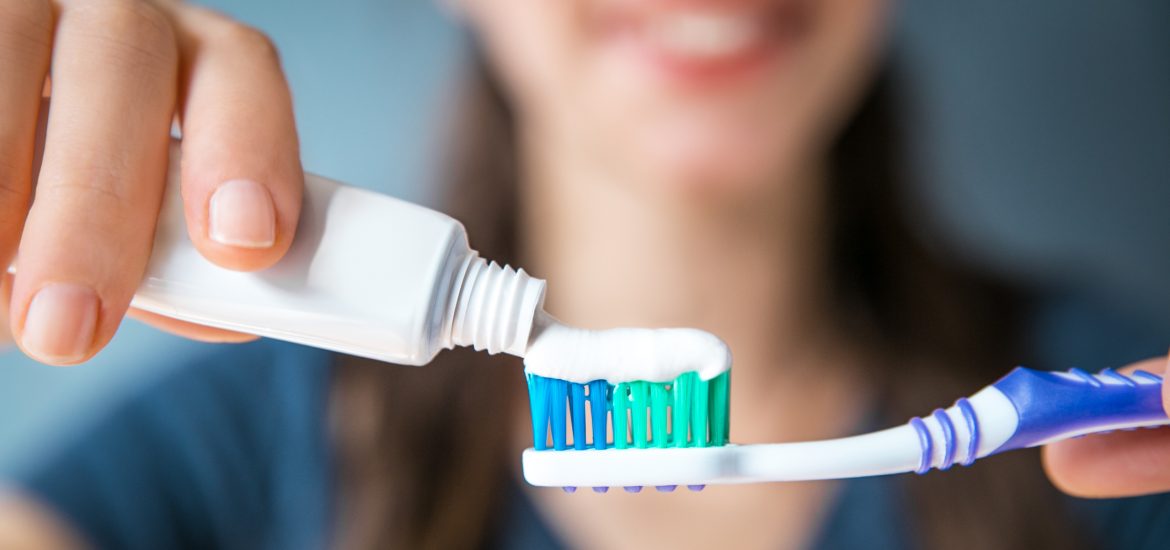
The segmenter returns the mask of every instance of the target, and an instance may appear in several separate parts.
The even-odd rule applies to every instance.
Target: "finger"
[[[1064,492],[1077,496],[1098,498],[1139,495],[1170,491],[1170,428],[1153,429],[1093,435],[1052,444],[1045,447],[1043,453],[1045,470],[1054,484]]]
[[[1170,491],[1170,427],[1093,435],[1047,445],[1043,451],[1045,470],[1055,485],[1069,494],[1086,497],[1105,497],[1128,496]],[[1131,365],[1121,371],[1144,370],[1161,375],[1165,364],[1164,359],[1153,359]]]
[[[37,187],[19,250],[19,266],[12,297],[14,335],[25,352],[44,363],[72,364],[89,358],[112,337],[141,278],[149,252],[165,176],[170,123],[174,108],[177,74],[177,47],[166,16],[147,3],[128,0],[86,0],[63,5],[59,15],[52,62],[53,102],[49,110],[46,142]]]
[[[1162,389],[1163,407],[1169,417],[1170,415],[1170,384],[1163,383]],[[1170,376],[1170,352],[1168,352],[1167,357],[1162,362],[1163,364],[1160,371],[1156,370],[1151,370],[1151,372],[1162,374],[1164,380],[1166,376]],[[1153,369],[1157,367],[1151,363],[1150,368]]]
[[[0,350],[13,343],[10,328],[8,325],[8,316],[11,293],[12,276],[5,272],[0,271]]]
[[[128,316],[162,330],[176,335],[195,340],[212,343],[241,343],[255,341],[258,337],[254,335],[225,330],[181,321],[131,307],[128,311]]]
[[[180,46],[185,62],[180,110],[182,126],[182,190],[190,238],[206,257],[222,266],[242,270],[253,270],[271,266],[287,251],[295,232],[300,209],[303,180],[291,98],[275,49],[264,35],[203,8],[185,7],[178,12]]]
[[[27,211],[31,188],[35,136],[42,89],[49,66],[52,43],[53,12],[48,0],[30,0],[13,2],[0,2],[0,76],[0,145],[0,272],[6,271],[18,244]]]

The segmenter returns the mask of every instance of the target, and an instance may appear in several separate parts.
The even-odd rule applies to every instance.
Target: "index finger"
[[[290,92],[273,45],[262,33],[201,7],[183,6],[175,13],[183,62],[180,113],[183,136],[182,151],[181,186],[190,239],[206,257],[224,267],[241,270],[254,270],[268,267],[280,259],[290,246],[297,224],[301,203],[303,178]]]

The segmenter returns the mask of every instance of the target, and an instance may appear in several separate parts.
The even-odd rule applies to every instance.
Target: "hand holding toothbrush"
[[[1092,497],[1133,496],[1170,491],[1170,429],[1122,431],[1054,443],[1044,448],[1044,465],[1050,479],[1063,491],[1077,496]],[[1148,359],[1120,370],[1124,373],[1141,370],[1161,375],[1170,370],[1170,357]],[[1163,385],[1163,407],[1170,412],[1170,389]]]
[[[0,186],[0,267],[7,268],[18,255],[16,276],[0,268],[0,314],[25,352],[43,362],[63,365],[86,361],[109,341],[126,311],[147,263],[165,179],[172,121],[178,116],[183,132],[182,191],[190,238],[208,260],[234,270],[258,270],[276,263],[289,248],[299,217],[303,180],[290,95],[274,48],[263,34],[207,9],[170,0],[29,0],[0,3]],[[138,318],[188,337],[224,341],[252,337],[139,313]]]
[[[1136,495],[1170,490],[1170,420],[1166,410],[1162,375],[1166,370],[1164,359],[1135,364],[1120,372],[1107,368],[1093,374],[1077,368],[1053,373],[1018,367],[976,393],[899,426],[865,434],[826,440],[737,445],[726,437],[726,385],[696,384],[682,378],[671,382],[606,385],[604,380],[583,385],[529,376],[534,423],[534,447],[523,452],[524,476],[533,485],[563,487],[570,493],[583,486],[602,492],[616,485],[634,493],[649,485],[668,492],[683,484],[697,491],[706,485],[834,479],[908,473],[926,474],[974,465],[981,458],[1018,449],[1052,445],[1046,454],[1049,474],[1056,484],[1070,493],[1087,496]],[[585,421],[593,418],[592,439]],[[606,437],[607,419],[614,437]]]

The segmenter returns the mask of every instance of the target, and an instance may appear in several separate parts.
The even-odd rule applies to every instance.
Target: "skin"
[[[74,531],[51,512],[37,503],[18,494],[6,494],[0,489],[0,547],[9,550],[77,550],[86,548],[85,543]]]
[[[593,328],[616,326],[694,326],[722,336],[736,353],[731,426],[739,442],[827,438],[851,433],[862,420],[869,398],[864,380],[867,351],[845,340],[826,317],[823,201],[826,141],[838,131],[873,70],[885,23],[883,1],[832,0],[807,4],[810,26],[766,61],[716,78],[683,76],[650,63],[596,28],[598,14],[639,17],[638,11],[741,4],[698,0],[563,0],[451,0],[452,11],[475,28],[519,113],[526,268],[557,283],[550,288],[549,308],[568,323]],[[0,84],[0,165],[17,169],[0,171],[0,224],[0,257],[20,248],[19,275],[11,283],[11,325],[18,342],[30,299],[37,288],[53,281],[78,281],[98,290],[103,308],[90,355],[109,339],[141,275],[159,197],[170,116],[179,114],[184,128],[184,195],[192,238],[208,258],[233,269],[257,269],[272,264],[287,247],[296,219],[301,177],[288,92],[272,47],[261,34],[210,12],[178,4],[129,0],[68,3],[0,0],[0,74],[23,74]],[[541,513],[564,538],[586,547],[710,547],[724,544],[732,531],[741,547],[804,547],[813,537],[836,487],[832,482],[709,488],[702,496],[653,494],[565,495],[555,491],[532,491]],[[1094,497],[1170,490],[1170,433],[1146,431],[1098,436],[1052,446],[1045,455],[1050,478],[1065,491]],[[242,176],[264,183],[276,204],[277,238],[267,249],[225,247],[208,239],[208,197],[216,184]],[[68,527],[25,499],[0,499],[0,547],[22,547],[9,541],[32,540],[37,548],[71,547]],[[37,196],[26,223],[23,217],[31,191],[35,125],[41,114],[41,83],[52,58],[55,84]],[[147,316],[151,322],[185,334],[224,341],[241,337]],[[516,410],[515,446],[524,447],[528,410]],[[1162,373],[1164,360],[1144,367]],[[679,517],[704,517],[706,521],[678,522]],[[108,205],[95,213],[92,200]]]

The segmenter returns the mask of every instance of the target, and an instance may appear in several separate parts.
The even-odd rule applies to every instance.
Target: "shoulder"
[[[1045,369],[1062,370],[1077,367],[1092,370],[1120,366],[1139,360],[1164,354],[1166,350],[1166,336],[1170,322],[1143,314],[1136,307],[1089,293],[1064,291],[1046,293],[1035,298],[1028,327],[1031,338],[1035,365]],[[1102,548],[1133,549],[1160,549],[1170,547],[1170,493],[1140,497],[1094,500],[1067,498],[1071,513]]]

